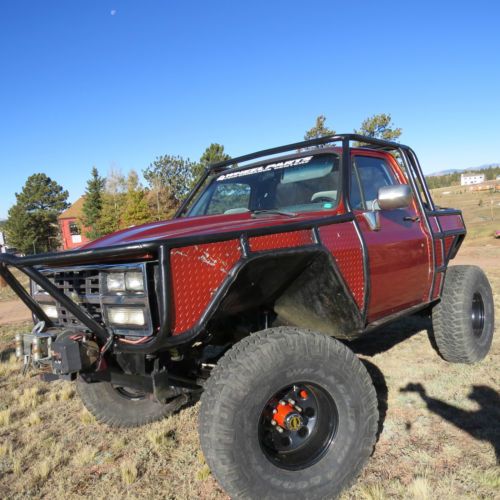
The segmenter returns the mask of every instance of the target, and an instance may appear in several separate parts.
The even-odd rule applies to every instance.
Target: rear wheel
[[[214,475],[232,498],[317,498],[332,497],[353,481],[372,452],[376,437],[378,417],[376,394],[371,379],[362,363],[345,345],[326,336],[293,328],[284,327],[270,329],[254,334],[238,343],[224,355],[212,373],[201,399],[200,424],[200,440],[207,462]]]
[[[432,313],[434,336],[438,351],[445,360],[457,363],[473,363],[482,360],[488,353],[492,342],[494,327],[494,305],[492,291],[488,279],[482,270],[476,266],[451,266],[447,271],[440,303],[435,306]]]
[[[160,403],[152,398],[152,395],[130,388],[114,385],[109,382],[98,382],[88,383],[81,379],[77,379],[77,391],[84,405],[95,417],[99,421],[114,427],[135,427],[159,420],[173,413],[186,403],[188,396],[184,395],[179,396],[165,404]]]

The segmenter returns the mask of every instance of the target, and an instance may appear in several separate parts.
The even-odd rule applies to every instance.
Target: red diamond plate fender
[[[331,253],[343,278],[350,290],[358,307],[363,310],[364,304],[365,281],[362,244],[353,222],[346,222],[322,227],[319,230],[321,241],[324,245]]]
[[[213,295],[241,256],[240,244],[238,240],[230,240],[228,241],[196,245],[172,249],[170,255],[172,280],[173,308],[172,331],[173,335],[177,335],[193,327],[197,322],[207,307]]]
[[[314,243],[314,240],[312,230],[308,229],[298,231],[284,232],[267,235],[251,237],[249,239],[250,250],[254,252],[284,248],[290,248],[308,245]]]

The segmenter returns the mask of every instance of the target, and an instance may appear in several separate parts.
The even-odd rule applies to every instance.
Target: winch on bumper
[[[74,379],[77,373],[90,367],[96,363],[99,358],[99,346],[93,341],[88,339],[85,334],[72,331],[62,331],[58,329],[49,329],[45,331],[43,321],[34,327],[31,333],[18,333],[15,337],[17,358],[23,358],[24,372],[31,366],[38,369],[45,367],[50,367],[53,375],[65,378]]]

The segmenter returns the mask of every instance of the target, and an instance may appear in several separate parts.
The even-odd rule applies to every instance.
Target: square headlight
[[[113,272],[106,275],[106,286],[108,291],[125,291],[125,273],[119,273]]]
[[[145,326],[145,318],[143,309],[135,307],[109,307],[108,310],[108,316],[109,322],[115,325],[124,325]]]
[[[144,291],[144,280],[142,272],[126,272],[125,275],[125,281],[126,289],[132,291]]]

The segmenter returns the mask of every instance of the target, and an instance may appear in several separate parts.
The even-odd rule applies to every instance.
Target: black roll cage
[[[228,275],[197,325],[189,331],[177,336],[171,336],[170,313],[172,305],[170,267],[170,249],[196,244],[219,242],[237,238],[242,242],[243,258],[239,261],[240,267],[248,257],[248,237],[303,229],[310,229],[317,232],[318,227],[323,225],[351,221],[356,222],[348,200],[350,177],[351,148],[350,141],[356,141],[373,149],[388,151],[398,151],[408,171],[410,185],[415,193],[423,214],[432,215],[436,210],[415,153],[407,146],[394,142],[353,134],[337,134],[263,150],[214,164],[209,166],[175,214],[175,218],[181,217],[200,188],[211,173],[229,169],[234,165],[238,165],[255,159],[267,157],[290,151],[295,151],[336,142],[342,142],[341,181],[346,214],[326,216],[308,220],[291,221],[284,225],[206,235],[197,235],[104,247],[18,257],[8,254],[0,254],[0,275],[39,320],[44,321],[47,327],[54,325],[37,303],[18,281],[9,268],[16,268],[34,281],[84,325],[104,344],[113,341],[113,333],[94,319],[90,314],[55,286],[38,268],[42,266],[79,265],[103,259],[107,261],[145,258],[158,261],[159,275],[157,292],[159,309],[159,329],[157,334],[147,342],[135,345],[115,343],[113,347],[122,352],[150,353],[166,348],[191,342],[202,333],[207,321],[208,312],[213,311],[223,298],[235,273]],[[428,206],[424,206],[415,183],[419,180],[428,201]],[[368,279],[366,247],[362,238],[365,267],[365,275]],[[369,292],[369,280],[367,279],[365,294],[365,308]],[[460,210],[447,212],[461,214]]]

